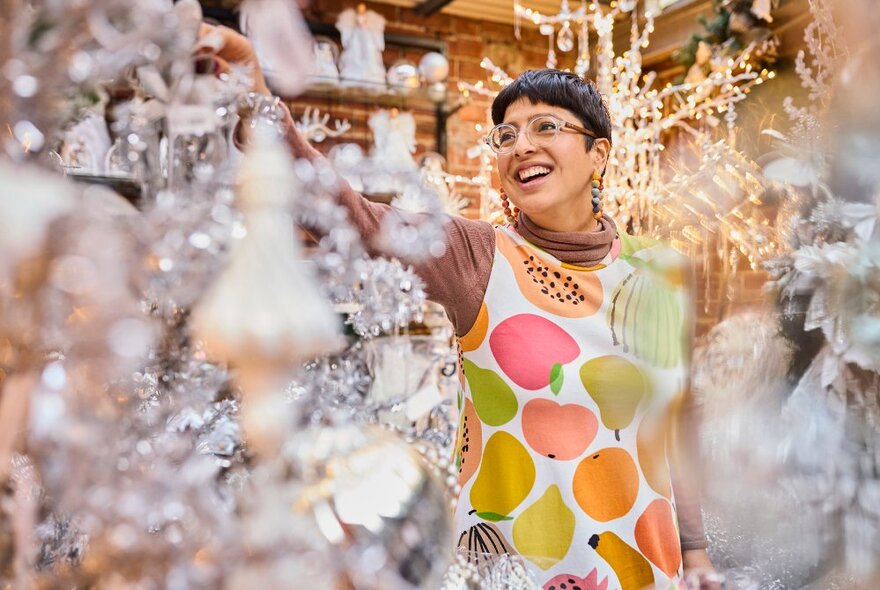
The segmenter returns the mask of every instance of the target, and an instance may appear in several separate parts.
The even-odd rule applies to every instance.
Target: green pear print
[[[474,407],[481,421],[491,426],[500,426],[508,422],[516,415],[518,408],[516,396],[509,385],[496,373],[490,369],[484,369],[479,367],[465,357],[463,363],[464,374],[470,386]]]
[[[633,420],[637,408],[649,391],[647,379],[643,372],[633,363],[622,357],[613,355],[596,358],[586,362],[580,368],[580,376],[583,386],[599,408],[601,420],[605,427],[614,431],[616,440],[620,440],[620,430],[626,428]]]

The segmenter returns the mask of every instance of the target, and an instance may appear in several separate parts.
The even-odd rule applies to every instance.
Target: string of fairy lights
[[[734,56],[714,56],[703,79],[658,85],[656,72],[644,72],[643,53],[650,46],[656,14],[663,5],[653,0],[642,3],[630,0],[602,5],[584,2],[574,9],[564,0],[558,14],[546,15],[525,6],[518,0],[514,3],[515,29],[518,36],[526,22],[538,26],[539,32],[550,40],[546,67],[556,67],[558,51],[577,50],[574,73],[592,78],[606,101],[613,124],[612,140],[614,147],[606,173],[605,207],[618,223],[636,233],[668,236],[671,230],[685,236],[691,248],[698,247],[713,234],[722,233],[733,224],[739,229],[726,237],[755,264],[764,257],[771,238],[762,239],[761,252],[752,252],[750,227],[767,236],[766,219],[743,213],[744,207],[735,208],[736,224],[715,212],[703,218],[692,215],[685,221],[694,227],[670,227],[681,222],[656,213],[660,209],[688,209],[681,206],[669,206],[669,201],[692,198],[690,194],[667,190],[671,175],[662,165],[673,139],[682,136],[702,153],[719,139],[734,148],[737,116],[736,105],[747,98],[753,88],[775,78],[776,72],[756,64],[754,57],[775,50],[776,40],[772,38],[752,43]],[[460,82],[458,87],[463,97],[479,96],[491,98],[514,78],[485,57],[481,64],[490,82]],[[491,218],[496,214],[497,194],[488,181],[481,187],[484,215]],[[630,26],[629,42],[623,51],[616,51],[614,44],[614,28],[628,19]],[[480,174],[490,179],[493,169],[491,154],[475,147],[469,155],[480,158]],[[754,199],[744,184],[740,196],[743,203]],[[485,133],[485,125],[476,124],[475,132]],[[576,30],[577,43],[572,42],[571,35]]]

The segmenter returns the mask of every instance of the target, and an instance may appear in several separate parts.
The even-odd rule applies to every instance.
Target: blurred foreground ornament
[[[229,267],[210,289],[194,313],[193,326],[212,354],[233,362],[259,362],[289,364],[330,350],[336,345],[339,332],[335,315],[320,294],[316,285],[301,261],[300,246],[293,234],[293,222],[290,209],[299,191],[292,160],[272,131],[258,127],[239,174],[238,204],[245,219],[239,240],[233,247]]]
[[[239,174],[238,204],[244,216],[243,234],[233,246],[229,266],[211,287],[193,314],[192,326],[197,337],[203,340],[210,354],[233,364],[236,368],[237,380],[246,393],[242,411],[245,430],[256,451],[273,455],[288,429],[282,409],[284,378],[298,362],[338,347],[340,327],[337,317],[322,296],[301,257],[290,210],[299,189],[291,158],[272,129],[258,125]]]
[[[311,70],[314,57],[311,37],[299,9],[297,3],[284,0],[245,0],[240,7],[240,20],[242,29],[252,41],[262,68],[270,85],[278,95],[295,97],[304,89],[308,82],[308,74]]]
[[[539,586],[530,573],[524,559],[520,556],[507,553],[497,554],[481,554],[481,558],[474,563],[469,559],[465,552],[458,552],[454,561],[446,573],[441,590],[541,590]],[[604,587],[595,585],[591,586],[582,585],[584,590],[590,588],[597,590]]]
[[[430,469],[410,446],[382,430],[350,425],[312,428],[302,432],[286,446],[285,454],[305,482],[293,510],[312,514],[323,536],[333,547],[342,582],[357,590],[408,590],[437,588],[451,556],[451,531],[444,485],[430,474]]]
[[[784,447],[799,440],[800,436],[780,427],[782,409],[789,391],[786,379],[792,354],[789,344],[779,335],[774,315],[749,312],[728,318],[710,330],[707,344],[695,354],[694,392],[701,407],[702,448],[705,456],[703,502],[710,554],[717,569],[740,580],[733,588],[802,588],[822,575],[830,564],[830,552],[834,545],[828,517],[819,506],[811,504],[803,489],[795,485],[782,454]],[[761,510],[762,519],[748,518]]]
[[[6,160],[0,160],[0,251],[4,252],[0,259],[0,294],[7,290],[6,294],[11,295],[13,272],[21,261],[37,254],[43,245],[51,221],[75,207],[75,186],[56,176],[49,176],[37,168],[17,166]]]

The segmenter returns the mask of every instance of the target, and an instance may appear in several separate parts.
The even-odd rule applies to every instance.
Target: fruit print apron
[[[459,550],[478,562],[489,554],[520,554],[543,590],[577,589],[584,590],[668,590],[681,581],[681,551],[666,448],[672,417],[685,383],[683,266],[677,254],[649,240],[620,235],[601,264],[587,269],[565,264],[527,242],[508,226],[496,230],[496,251],[485,298],[475,325],[460,341],[464,377],[456,458],[462,488],[455,514]]]

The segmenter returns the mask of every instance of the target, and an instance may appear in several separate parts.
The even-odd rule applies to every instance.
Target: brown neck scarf
[[[593,231],[585,232],[557,232],[545,229],[532,222],[526,215],[520,211],[517,230],[519,234],[529,242],[547,252],[562,262],[579,266],[593,266],[601,262],[610,251],[613,240],[618,235],[616,223],[609,217],[603,216]]]

